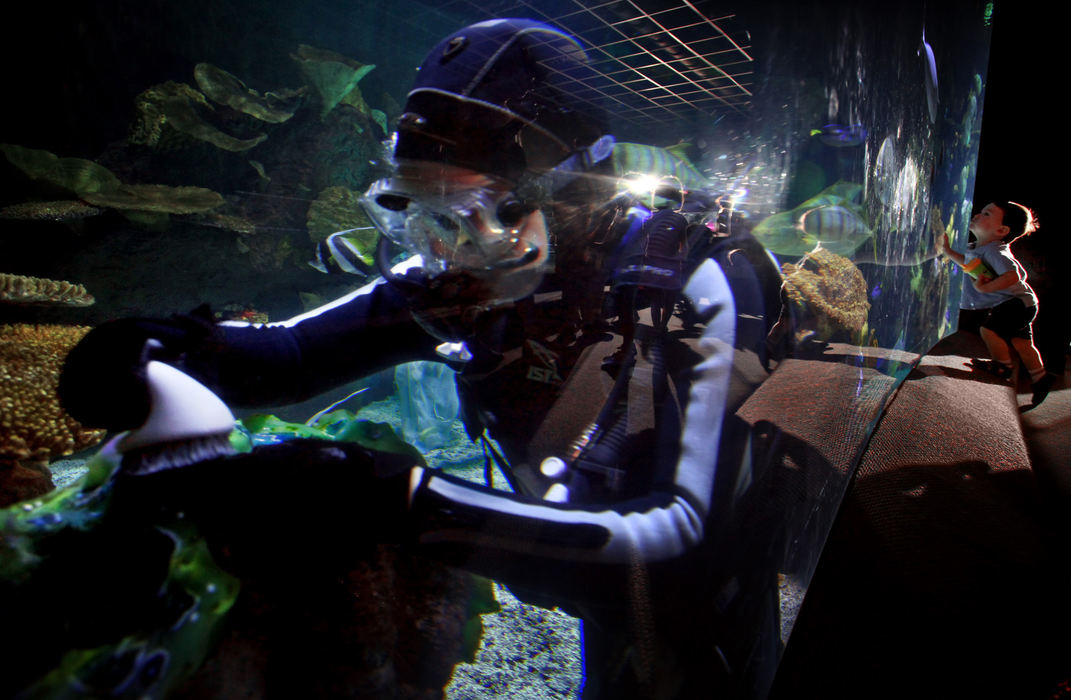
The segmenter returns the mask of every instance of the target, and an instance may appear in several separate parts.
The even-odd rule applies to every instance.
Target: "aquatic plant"
[[[120,469],[119,436],[88,462],[88,473],[72,486],[0,511],[0,614],[8,630],[0,649],[10,667],[0,679],[0,694],[49,697],[76,694],[116,697],[163,697],[179,691],[191,696],[216,696],[236,682],[255,693],[267,683],[298,683],[315,695],[336,694],[338,688],[366,687],[384,697],[425,697],[445,686],[455,662],[472,659],[482,634],[481,615],[499,610],[489,581],[409,554],[394,545],[367,546],[343,533],[343,528],[370,526],[361,514],[342,507],[360,469],[336,458],[327,470],[304,471],[290,459],[265,465],[254,460],[235,470],[225,462],[164,471],[162,483],[126,474]],[[399,440],[389,426],[356,419],[352,413],[340,410],[316,416],[312,425],[286,422],[270,415],[247,417],[232,434],[232,443],[246,454],[256,445],[311,438],[364,445],[424,464],[413,448]],[[316,629],[315,638],[294,639],[295,629]],[[82,596],[63,595],[77,579]]]
[[[107,449],[89,461],[87,474],[75,485],[0,511],[0,587],[5,592],[0,604],[9,631],[7,643],[34,650],[32,655],[5,653],[5,659],[18,662],[0,678],[0,690],[22,691],[29,697],[90,696],[163,697],[194,671],[204,659],[238,593],[238,580],[218,567],[194,523],[184,522],[180,514],[163,515],[150,524],[137,522],[113,513],[118,454]],[[88,600],[61,594],[77,580]],[[151,590],[135,591],[129,582],[151,583]],[[98,568],[90,572],[79,547]],[[162,576],[154,580],[157,564],[162,565]],[[95,614],[93,606],[105,606]]]
[[[271,414],[259,414],[246,417],[238,422],[239,433],[248,436],[249,445],[273,444],[294,439],[305,438],[351,442],[379,452],[404,455],[412,460],[415,465],[426,466],[423,456],[415,447],[399,438],[390,424],[359,419],[354,413],[344,409],[338,409],[327,413],[315,415],[311,423],[296,423],[283,420]],[[233,440],[242,440],[236,436]]]

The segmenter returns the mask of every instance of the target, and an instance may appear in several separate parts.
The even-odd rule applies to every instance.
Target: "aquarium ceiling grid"
[[[586,49],[595,75],[575,83],[574,96],[609,108],[616,117],[641,127],[743,111],[751,100],[752,59],[748,32],[734,25],[735,15],[712,11],[712,3],[697,0],[681,0],[670,3],[653,0],[569,0],[555,4],[533,0],[500,0],[496,1],[450,0],[436,4],[436,9],[463,17],[466,23],[494,17],[527,17],[547,21],[576,37]]]

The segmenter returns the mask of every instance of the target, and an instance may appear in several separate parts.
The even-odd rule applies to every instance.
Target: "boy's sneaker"
[[[1047,372],[1041,379],[1031,385],[1033,394],[1032,399],[1032,405],[1036,406],[1042,403],[1049,393],[1056,382],[1056,375]]]
[[[981,370],[993,375],[1002,381],[1006,381],[1010,380],[1013,371],[1013,367],[991,359],[987,360],[975,359],[971,361],[972,368]]]

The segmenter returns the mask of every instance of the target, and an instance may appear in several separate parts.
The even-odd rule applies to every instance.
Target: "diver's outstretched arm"
[[[300,401],[347,382],[406,361],[439,359],[434,350],[437,342],[414,321],[402,294],[381,280],[365,286],[332,303],[283,323],[263,325],[216,323],[207,307],[168,318],[131,318],[108,322],[91,330],[68,356],[61,377],[58,393],[67,411],[84,425],[119,430],[137,427],[147,414],[147,392],[142,371],[147,359],[158,359],[179,368],[205,384],[231,405],[251,407],[278,405]]]

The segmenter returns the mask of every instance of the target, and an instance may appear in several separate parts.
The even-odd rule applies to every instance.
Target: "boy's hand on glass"
[[[938,255],[947,255],[950,245],[947,234],[942,231],[936,238],[936,251]]]

